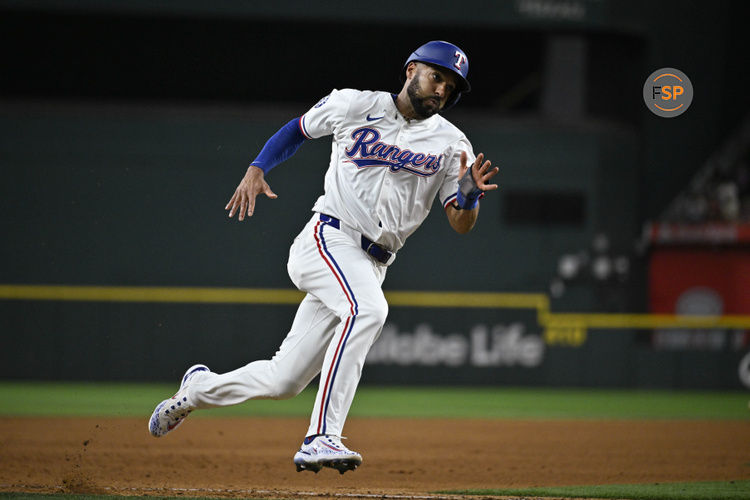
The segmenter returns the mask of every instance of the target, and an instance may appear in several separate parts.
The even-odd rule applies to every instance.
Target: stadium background
[[[500,191],[484,200],[478,228],[465,238],[452,233],[438,208],[400,253],[384,284],[388,292],[415,292],[397,296],[382,343],[374,350],[362,382],[712,388],[739,389],[750,346],[750,278],[743,211],[731,218],[718,208],[701,213],[673,208],[688,194],[697,206],[717,204],[711,159],[728,149],[734,152],[719,181],[733,180],[739,201],[746,186],[739,175],[747,165],[748,71],[744,63],[748,37],[734,11],[739,2],[640,2],[574,1],[463,2],[460,11],[445,3],[379,1],[377,8],[334,2],[71,2],[51,1],[1,1],[0,153],[3,242],[0,251],[2,349],[0,375],[3,379],[172,381],[192,362],[201,361],[221,372],[272,354],[291,323],[294,296],[267,292],[292,288],[285,271],[287,249],[321,190],[329,147],[327,140],[311,141],[267,178],[280,199],[260,201],[255,218],[242,224],[227,220],[223,207],[246,167],[270,134],[337,86],[398,91],[399,71],[409,52],[428,39],[448,39],[460,45],[470,57],[472,90],[448,116],[501,168]],[[660,67],[677,67],[690,76],[696,95],[688,112],[675,119],[659,119],[647,110],[640,95],[646,76]],[[655,224],[675,224],[694,235],[681,241],[645,232]],[[710,315],[709,324],[692,325],[645,313]],[[206,290],[240,289],[238,297],[206,303]],[[497,294],[434,297],[416,307],[427,291]],[[554,324],[549,314],[587,313],[587,318]],[[446,306],[483,296],[487,307]],[[716,228],[735,230],[735,239],[715,239]]]

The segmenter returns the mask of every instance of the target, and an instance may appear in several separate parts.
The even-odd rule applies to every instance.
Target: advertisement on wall
[[[738,345],[738,334],[724,327],[703,329],[679,328],[679,318],[666,323],[653,316],[582,315],[592,324],[571,328],[568,315],[527,309],[418,308],[392,307],[385,327],[369,353],[363,373],[363,382],[377,384],[481,384],[622,387],[750,388],[750,353],[743,358],[747,348]],[[677,355],[673,350],[656,348],[649,340],[654,335],[670,335],[688,332],[690,337],[719,332],[728,341],[711,350],[694,350]],[[662,328],[651,328],[650,324],[662,324]]]
[[[670,314],[624,314],[552,312],[548,298],[541,294],[421,292],[387,292],[390,309],[385,326],[369,352],[363,367],[362,383],[382,385],[472,385],[732,389],[750,389],[750,360],[746,333],[750,328],[750,316],[685,316]],[[184,359],[205,363],[223,373],[256,359],[270,359],[284,338],[300,296],[295,291],[255,289],[177,289],[28,286],[7,286],[0,291],[15,300],[0,301],[6,330],[17,332],[1,357],[4,377],[49,380],[61,375],[70,380],[152,380],[154,373],[177,373],[184,369]],[[677,335],[688,331],[690,339],[705,338],[712,348],[659,348],[653,343],[654,335]],[[155,339],[174,354],[166,360],[153,347]],[[59,297],[65,300],[29,300],[41,297]],[[105,294],[110,300],[92,300]],[[147,300],[158,294],[159,303]],[[50,346],[40,352],[38,345]]]
[[[482,309],[431,309],[391,308],[388,320],[366,359],[365,380],[386,382],[405,381],[420,383],[477,381],[477,383],[497,381],[501,379],[531,383],[543,380],[545,361],[548,351],[543,336],[543,328],[537,323],[535,311],[517,311]]]

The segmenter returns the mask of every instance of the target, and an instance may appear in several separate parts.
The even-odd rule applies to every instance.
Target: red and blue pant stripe
[[[343,272],[326,245],[323,228],[328,224],[320,220],[315,227],[315,238],[320,255],[336,279],[350,306],[350,314],[346,319],[340,336],[337,341],[336,350],[326,373],[321,373],[321,377],[325,377],[325,382],[319,394],[321,399],[317,430],[317,434],[326,434],[326,422],[327,412],[330,404],[331,394],[341,360],[345,350],[347,341],[354,327],[359,307],[355,296]]]

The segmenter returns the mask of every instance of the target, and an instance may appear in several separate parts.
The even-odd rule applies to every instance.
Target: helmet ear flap
[[[461,96],[461,92],[459,90],[455,90],[451,96],[448,99],[442,110],[443,111],[444,111],[450,108],[456,104],[459,100]]]

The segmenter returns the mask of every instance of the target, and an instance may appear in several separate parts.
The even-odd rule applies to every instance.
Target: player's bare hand
[[[253,216],[256,198],[260,193],[264,194],[271,199],[276,199],[277,195],[273,192],[268,184],[264,179],[264,172],[259,168],[254,166],[250,166],[225,208],[225,210],[229,210],[229,218],[233,217],[235,213],[239,213],[238,219],[242,222],[247,214],[248,217]]]
[[[487,182],[500,171],[497,167],[492,168],[490,160],[484,162],[484,154],[480,153],[471,167],[471,173],[478,189],[485,191],[494,190],[498,188],[498,184],[488,184]],[[466,152],[462,151],[460,159],[459,179],[469,170],[468,161],[468,156]]]

